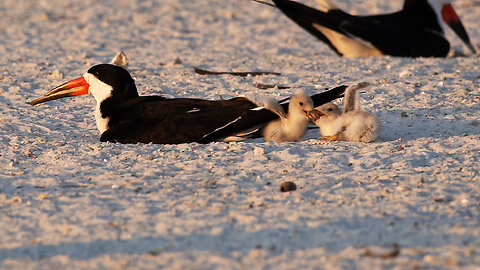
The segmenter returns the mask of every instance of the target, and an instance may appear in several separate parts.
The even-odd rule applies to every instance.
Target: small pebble
[[[265,153],[264,149],[259,147],[255,147],[254,150],[254,155],[257,156],[263,156]]]
[[[175,59],[172,63],[173,65],[182,64],[182,62],[180,58],[178,57],[176,58]]]
[[[285,181],[287,182],[283,182],[280,187],[280,191],[283,192],[293,191],[296,190],[296,185],[295,183],[290,181]]]
[[[399,77],[402,78],[408,76],[412,76],[412,75],[409,69],[406,69],[404,70],[399,73]]]

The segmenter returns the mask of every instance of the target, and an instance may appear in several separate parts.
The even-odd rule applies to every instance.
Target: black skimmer
[[[160,96],[139,96],[134,81],[128,71],[121,67],[109,64],[100,64],[92,67],[81,77],[57,86],[43,96],[30,102],[31,106],[52,100],[91,93],[97,101],[95,112],[96,123],[101,135],[100,140],[104,142],[133,143],[159,143],[170,144],[196,142],[205,143],[216,141],[239,141],[262,136],[262,128],[271,121],[279,118],[277,114],[256,104],[249,99],[242,97],[216,101],[187,98],[177,98],[171,99]],[[346,86],[341,86],[312,96],[313,103],[317,106],[342,96]],[[281,104],[287,110],[287,104]]]
[[[339,140],[344,141],[367,142],[373,141],[377,138],[381,128],[378,118],[374,115],[360,109],[359,100],[359,90],[370,85],[365,82],[349,86],[345,89],[344,106],[344,112],[341,111],[338,106],[332,103],[327,103],[320,106],[309,112],[308,116],[319,126],[322,136],[321,138],[325,140]]]
[[[302,92],[294,95],[289,102],[288,111],[288,115],[276,101],[272,107],[276,109],[270,109],[280,115],[280,118],[269,123],[264,129],[263,133],[265,141],[280,142],[287,142],[298,141],[302,139],[306,132],[309,121],[308,113],[314,109],[313,102],[309,96]]]
[[[444,21],[451,28],[466,45],[474,55],[476,52],[462,23],[449,0],[405,0],[402,10],[394,13],[366,16],[357,16],[351,15],[339,9],[329,0],[317,0],[324,11],[315,9],[294,1],[286,0],[272,0],[275,5],[287,16],[304,29],[325,43],[340,56],[351,57],[383,56],[387,55],[409,57],[445,57],[449,53],[450,45],[446,38],[442,26]],[[261,3],[269,4],[261,1],[256,0]]]

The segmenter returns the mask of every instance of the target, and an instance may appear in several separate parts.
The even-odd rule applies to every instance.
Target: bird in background
[[[201,143],[208,143],[216,141],[241,141],[253,138],[260,138],[264,127],[270,122],[278,118],[277,114],[245,97],[237,97],[225,100],[211,100],[188,98],[167,98],[160,96],[139,96],[133,79],[128,71],[122,67],[110,64],[99,64],[90,68],[83,76],[60,85],[51,90],[41,97],[29,102],[33,106],[49,101],[74,96],[92,94],[96,100],[95,114],[96,124],[101,135],[99,141],[106,142],[131,143],[151,143],[172,144],[196,142]],[[314,106],[318,106],[342,96],[346,86],[340,86],[324,92],[311,96]],[[279,103],[288,112],[288,98]]]
[[[316,0],[321,10],[318,10],[295,1],[287,0],[272,0],[273,4],[258,0],[253,0],[258,2],[276,7],[288,17],[304,29],[325,43],[340,56],[349,57],[389,56],[412,57],[446,57],[450,50],[450,42],[445,38],[444,25],[448,25],[464,43],[473,54],[477,53],[465,29],[450,0],[404,0],[403,9],[395,13],[361,16],[352,15],[340,9],[330,0]]]

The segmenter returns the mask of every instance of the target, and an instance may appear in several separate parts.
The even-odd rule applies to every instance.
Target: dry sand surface
[[[480,265],[480,56],[408,59],[393,58],[342,59],[273,8],[246,0],[163,0],[153,1],[131,0],[80,1],[72,0],[1,0],[0,9],[0,264],[3,269],[389,269],[441,269],[445,268],[478,269]],[[100,142],[93,115],[94,99],[90,96],[53,101],[36,108],[25,103],[63,82],[81,76],[91,65],[107,62],[121,49],[130,59],[129,69],[135,78],[140,94],[162,94],[169,97],[193,97],[214,99],[259,93],[280,99],[291,95],[293,89],[300,88],[311,94],[342,84],[367,80],[372,84],[361,96],[363,108],[376,114],[382,121],[383,129],[378,140],[371,144],[319,141],[319,130],[310,130],[302,143],[266,143],[259,139],[242,143],[226,143],[166,145],[124,145]],[[478,1],[459,1],[455,5],[477,49],[480,42],[480,5]],[[402,0],[338,1],[338,6],[360,14],[392,11],[400,8]],[[282,73],[257,77],[205,76],[193,73],[193,66],[216,70],[240,71],[267,70]],[[447,34],[455,51],[468,55],[468,50],[448,28]],[[280,184],[286,181],[295,181],[298,190],[280,193]],[[257,83],[291,86],[292,89],[259,89]]]

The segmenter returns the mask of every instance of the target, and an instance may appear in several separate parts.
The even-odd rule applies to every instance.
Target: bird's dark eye
[[[299,105],[302,106],[304,105],[303,102],[299,102]]]
[[[332,108],[328,108],[328,111],[332,111],[333,109]]]

